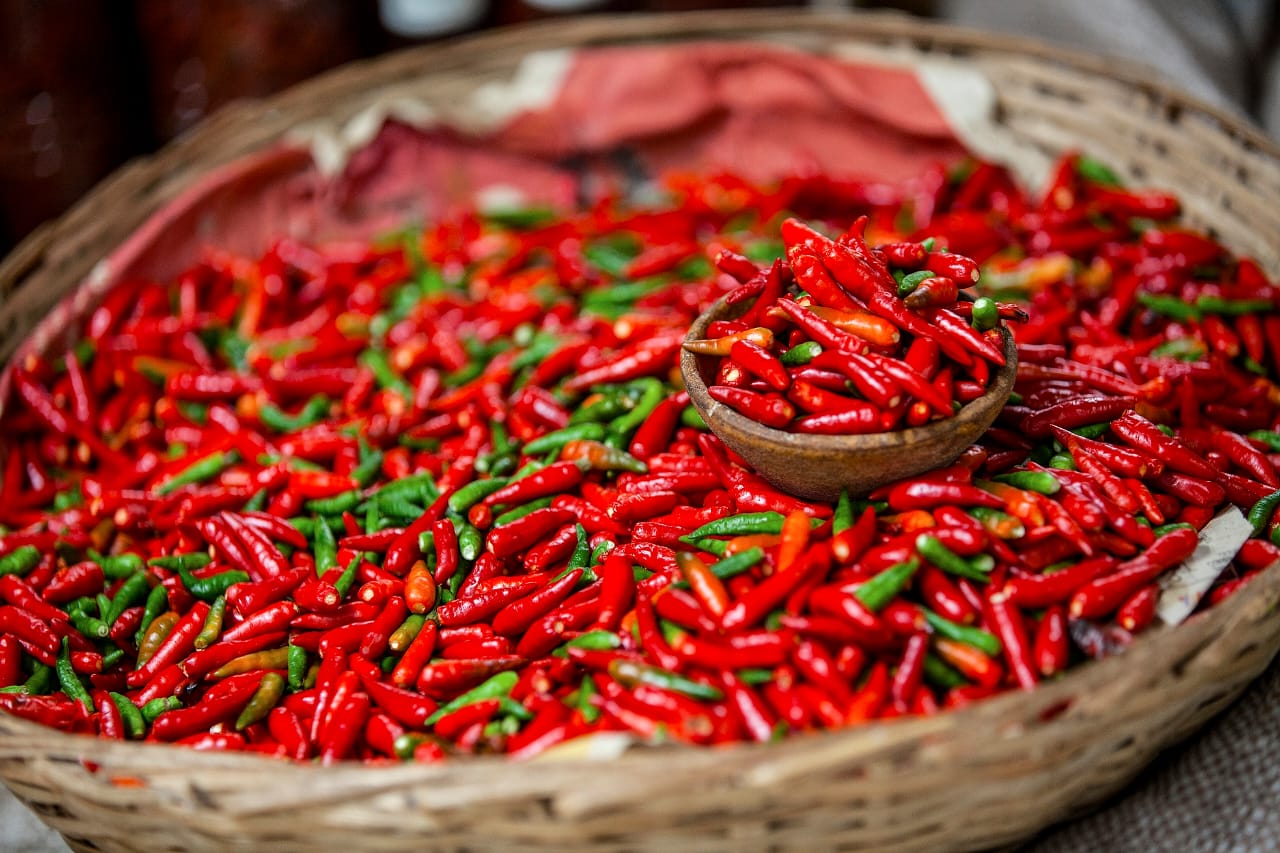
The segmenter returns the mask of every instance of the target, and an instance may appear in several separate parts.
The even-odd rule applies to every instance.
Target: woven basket
[[[297,766],[267,759],[77,738],[0,715],[0,778],[75,848],[80,850],[185,849],[367,850],[495,848],[718,850],[838,847],[893,850],[970,849],[1012,843],[1105,799],[1126,783],[1163,748],[1188,735],[1231,702],[1265,668],[1280,646],[1280,568],[1273,567],[1224,604],[1172,630],[1153,630],[1119,657],[1086,666],[1033,692],[1002,696],[957,712],[794,738],[778,744],[710,749],[651,748],[594,761],[589,755],[516,765],[496,758],[377,768]],[[402,94],[446,106],[484,82],[509,78],[521,54],[538,49],[704,39],[764,41],[815,52],[902,59],[929,56],[975,68],[989,76],[997,92],[995,139],[1050,154],[1077,147],[1114,165],[1125,177],[1182,195],[1190,223],[1218,232],[1232,249],[1256,256],[1273,276],[1280,272],[1280,151],[1260,133],[1133,70],[1026,42],[894,17],[759,13],[581,20],[519,28],[347,67],[265,102],[234,105],[156,156],[125,166],[64,217],[30,236],[0,267],[0,355],[6,356],[69,290],[148,216],[210,170],[270,145],[301,122],[355,117],[374,96]]]

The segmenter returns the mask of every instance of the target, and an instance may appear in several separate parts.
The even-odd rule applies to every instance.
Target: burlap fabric
[[[1023,848],[1024,853],[1065,853],[1079,851],[1154,853],[1158,851],[1245,851],[1263,853],[1280,852],[1280,663],[1273,663],[1268,672],[1247,690],[1240,700],[1192,741],[1161,755],[1114,804],[1079,820],[1048,830]]]

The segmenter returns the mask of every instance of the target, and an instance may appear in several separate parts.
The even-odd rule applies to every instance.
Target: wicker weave
[[[896,850],[966,849],[1011,843],[1107,797],[1137,773],[1159,750],[1189,734],[1232,701],[1280,648],[1280,570],[1274,567],[1222,605],[1174,630],[1153,630],[1122,656],[1088,666],[1029,694],[1006,695],[955,713],[794,738],[778,744],[717,749],[644,748],[602,761],[563,758],[515,766],[498,758],[378,768],[296,766],[243,755],[223,755],[70,736],[0,716],[0,777],[78,850],[267,848],[285,850],[506,848],[716,850],[836,847]],[[883,16],[828,16],[765,12],[568,21],[509,30],[351,66],[263,103],[236,104],[160,154],[126,166],[63,218],[32,235],[0,267],[0,355],[7,355],[106,252],[205,172],[272,143],[303,121],[352,118],[375,96],[405,95],[447,108],[484,81],[506,79],[522,54],[535,49],[713,38],[763,40],[822,53],[949,58],[989,74],[998,94],[998,134],[1049,153],[1076,146],[1116,166],[1129,178],[1171,189],[1185,199],[1189,222],[1218,231],[1234,250],[1256,256],[1273,275],[1280,271],[1280,151],[1257,132],[1132,70],[1013,39]]]

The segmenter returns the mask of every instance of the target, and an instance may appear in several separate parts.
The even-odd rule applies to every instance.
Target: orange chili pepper
[[[781,535],[781,546],[779,550],[777,567],[778,571],[786,571],[804,550],[808,542],[810,530],[809,516],[801,510],[793,510],[784,519]]]
[[[437,587],[431,571],[423,560],[418,560],[411,567],[405,579],[404,586],[404,599],[410,613],[424,614],[429,612],[435,604],[437,593]]]
[[[676,556],[677,565],[697,598],[709,615],[718,620],[729,607],[729,595],[723,583],[698,556],[689,552],[678,552]]]
[[[693,340],[684,342],[683,347],[687,351],[701,355],[707,355],[726,356],[730,354],[733,344],[739,341],[747,341],[768,349],[773,344],[773,332],[763,327],[754,327],[742,331],[723,336],[719,338]]]

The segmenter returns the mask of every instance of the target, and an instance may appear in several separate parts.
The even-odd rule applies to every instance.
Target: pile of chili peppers
[[[1255,532],[1206,598],[1213,604],[1276,558],[1280,327],[1276,290],[1254,263],[1177,224],[1178,201],[1163,193],[1126,191],[1094,161],[1067,156],[1042,199],[1027,197],[1002,169],[982,162],[933,171],[904,187],[800,178],[763,191],[729,177],[670,179],[670,207],[636,211],[611,198],[572,214],[533,209],[457,216],[372,244],[311,247],[280,239],[257,261],[212,251],[173,282],[122,282],[85,321],[81,341],[64,353],[15,363],[0,432],[4,456],[0,543],[0,709],[65,730],[322,761],[431,759],[487,751],[526,757],[598,730],[699,744],[755,740],[962,705],[1009,688],[1031,688],[1085,659],[1120,648],[1153,620],[1160,577],[1195,549],[1198,530],[1229,503],[1248,510]],[[945,249],[983,264],[981,294],[1022,309],[1017,390],[993,427],[952,465],[832,506],[777,493],[707,432],[678,386],[677,355],[690,320],[715,299],[779,268],[790,215],[837,234],[864,215],[871,246],[933,243],[925,268]],[[922,360],[915,369],[936,389],[947,367]],[[716,273],[715,258],[732,258],[730,275]]]
[[[870,248],[862,237],[868,218],[864,215],[834,241],[794,218],[780,223],[787,256],[764,271],[742,255],[723,250],[715,259],[717,268],[742,283],[725,298],[728,306],[750,301],[750,307],[736,320],[716,320],[708,325],[709,338],[684,342],[685,349],[696,354],[721,356],[709,396],[764,426],[803,433],[862,434],[922,426],[937,418],[947,418],[986,392],[992,368],[1006,365],[1000,326],[1002,310],[1012,318],[1028,319],[1016,305],[1001,305],[987,296],[973,297],[965,289],[979,282],[980,268],[970,257],[932,249],[933,240],[896,242]]]

